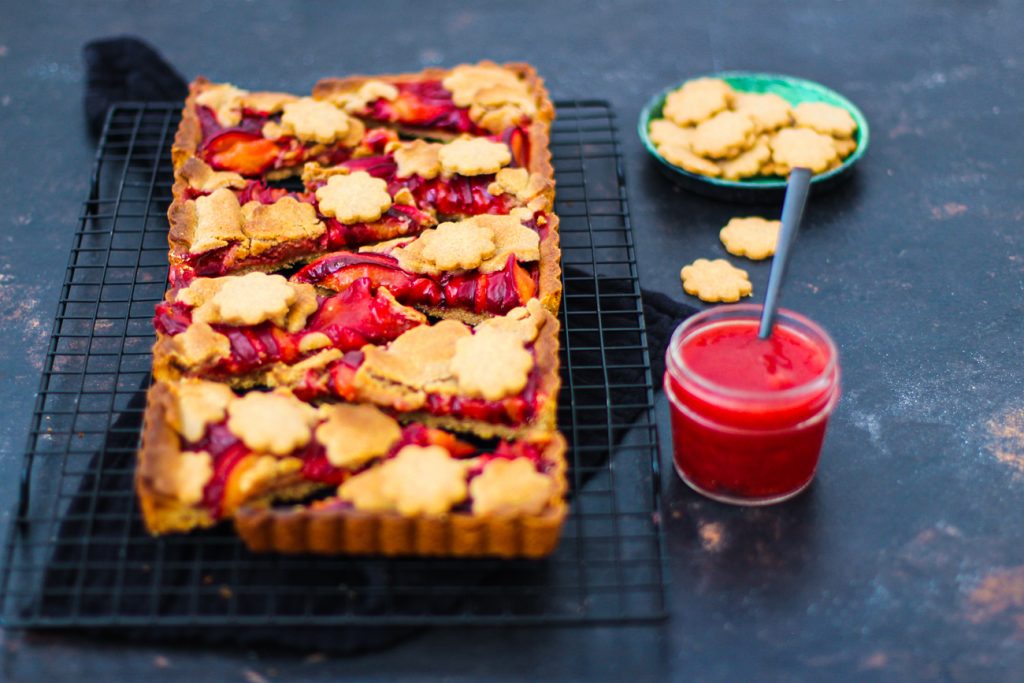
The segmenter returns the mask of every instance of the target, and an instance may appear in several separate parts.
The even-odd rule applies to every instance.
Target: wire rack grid
[[[570,443],[571,510],[557,554],[543,561],[291,557],[249,554],[227,526],[192,534],[152,539],[141,525],[133,485],[134,456],[150,374],[153,306],[163,297],[167,272],[166,213],[172,181],[169,147],[180,117],[178,104],[122,104],[111,109],[98,151],[91,186],[74,239],[29,435],[17,508],[5,543],[0,588],[4,626],[30,628],[176,626],[387,625],[630,622],[665,617],[664,551],[658,512],[659,470],[650,365],[614,112],[602,101],[560,101],[550,143],[556,172],[565,286],[561,322],[563,387],[558,420]]]

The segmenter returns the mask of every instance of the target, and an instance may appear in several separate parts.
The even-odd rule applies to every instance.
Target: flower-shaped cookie
[[[457,174],[469,176],[495,173],[511,161],[511,151],[506,144],[481,138],[461,138],[441,147],[439,154],[439,158],[443,172],[447,174]]]
[[[438,270],[445,271],[476,268],[486,259],[495,253],[496,247],[491,230],[480,228],[470,221],[441,223],[437,228],[424,232],[419,239],[422,258],[435,266]]]
[[[438,446],[425,447],[410,445],[401,449],[396,456],[381,465],[382,476],[381,493],[391,501],[394,508],[403,515],[429,514],[441,514],[466,498],[468,491],[465,479],[466,464],[449,456],[448,450]]]
[[[317,189],[315,193],[321,213],[334,217],[343,224],[350,224],[377,221],[392,205],[392,198],[387,189],[386,181],[374,177],[362,170],[346,175],[332,175],[325,185]]]
[[[708,260],[701,258],[682,268],[681,275],[684,289],[687,293],[707,302],[734,302],[745,296],[752,295],[752,287],[746,271],[733,266],[723,259]]]
[[[774,93],[737,93],[734,103],[734,111],[747,115],[753,120],[759,131],[773,131],[790,124],[792,120],[792,108],[786,100]]]
[[[664,116],[680,126],[690,126],[701,122],[730,107],[734,94],[732,88],[725,82],[719,79],[702,78],[689,81],[680,88],[667,96],[663,110]]]
[[[833,144],[837,151],[841,159],[844,159],[854,151],[855,151],[858,145],[857,141],[852,138],[833,138]]]
[[[252,392],[234,400],[228,406],[228,429],[254,451],[279,455],[285,455],[307,444],[311,438],[313,425],[317,422],[317,411],[311,406],[297,399],[288,392],[277,391],[270,393]]]
[[[470,493],[473,500],[473,512],[480,515],[495,514],[513,515],[518,514],[536,515],[540,513],[550,500],[555,483],[548,477],[538,472],[532,462],[524,458],[510,459],[497,459],[488,463],[481,474],[474,478],[470,484]]]
[[[439,153],[443,146],[439,143],[433,143],[422,140],[414,140],[409,142],[398,143],[393,152],[393,157],[397,165],[396,177],[401,178],[408,178],[414,176],[419,176],[427,180],[435,178],[441,172],[441,165]]]
[[[396,420],[372,405],[334,404],[320,408],[320,415],[326,419],[316,428],[316,439],[325,446],[327,460],[336,467],[356,468],[374,458],[385,455],[401,436],[401,429]]]
[[[525,386],[534,363],[533,356],[525,349],[520,335],[493,328],[479,330],[475,335],[459,339],[455,345],[455,353],[451,360],[450,367],[460,389],[471,396],[479,396],[489,400],[498,400],[521,391]]]
[[[478,269],[484,273],[491,273],[505,268],[509,255],[515,255],[517,261],[524,262],[538,261],[540,257],[539,245],[540,241],[539,234],[534,230],[522,224],[516,216],[493,215],[486,214],[466,219],[491,232],[495,246],[495,252],[479,265]]]
[[[306,97],[284,104],[280,127],[286,132],[292,133],[297,139],[327,144],[346,137],[349,132],[352,120],[346,113],[331,103]]]
[[[778,131],[769,141],[772,152],[772,161],[778,174],[787,175],[792,168],[801,167],[809,168],[813,173],[819,173],[828,169],[832,163],[838,159],[838,152],[831,137],[805,128],[789,128]]]
[[[517,209],[528,209],[530,214],[547,207],[549,200],[544,194],[551,188],[550,183],[540,175],[536,173],[530,173],[524,168],[514,168],[506,167],[498,171],[495,176],[495,181],[488,186],[488,192],[496,196],[507,193],[512,195],[526,206]]]
[[[176,295],[176,300],[194,307],[192,321],[247,326],[269,321],[279,327],[285,327],[291,331],[296,331],[304,325],[307,318],[318,307],[313,286],[290,282],[281,275],[254,272],[239,276],[228,276],[220,278],[200,278]]]
[[[755,125],[749,116],[730,111],[723,111],[712,118],[699,124],[695,129],[691,145],[693,151],[706,157],[723,158],[730,158],[735,156],[747,146],[756,129]]]
[[[358,510],[369,512],[383,512],[393,509],[393,499],[384,493],[383,488],[386,471],[381,467],[372,467],[345,480],[338,489],[338,495],[341,500],[351,503]]]
[[[533,117],[537,112],[533,95],[521,87],[495,86],[480,90],[475,94],[469,112],[470,118],[480,126],[495,134],[517,124],[525,117]]]
[[[794,108],[793,113],[797,126],[808,128],[824,134],[842,138],[850,138],[858,128],[854,119],[846,109],[822,102],[806,102],[798,105]]]
[[[505,267],[509,256],[514,255],[517,261],[526,262],[539,260],[539,236],[536,231],[522,224],[520,218],[514,215],[496,215],[484,214],[453,222],[443,223],[436,228],[427,230],[414,239],[397,240],[361,250],[366,251],[380,250],[396,258],[402,268],[411,272],[436,274],[458,270],[476,269],[483,273],[492,273]]]
[[[776,220],[767,220],[761,217],[737,217],[731,219],[726,226],[721,229],[720,238],[729,253],[738,256],[744,256],[753,260],[761,260],[771,256],[775,253],[781,222]]]

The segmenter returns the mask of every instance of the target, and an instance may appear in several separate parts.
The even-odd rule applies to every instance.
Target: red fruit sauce
[[[434,307],[438,305],[494,315],[504,315],[514,308],[525,305],[538,289],[539,272],[533,264],[520,265],[511,254],[503,270],[485,274],[473,271],[462,273],[449,273],[433,278],[404,271],[393,256],[384,254],[360,253],[344,251],[328,254],[306,265],[292,277],[292,281],[309,283],[320,287],[344,292],[353,281],[368,278],[374,288],[385,286],[398,302],[406,305]]]
[[[689,319],[675,331],[666,355],[665,386],[671,409],[675,467],[690,487],[718,501],[740,504],[768,504],[788,499],[803,490],[814,477],[829,416],[839,397],[839,373],[837,351],[827,333],[811,321],[790,311],[780,310],[772,336],[766,341],[757,338],[761,306],[747,305],[713,308]]]

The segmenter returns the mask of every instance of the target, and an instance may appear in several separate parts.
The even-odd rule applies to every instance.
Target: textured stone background
[[[824,324],[842,347],[845,393],[830,432],[818,481],[807,494],[787,505],[761,510],[735,510],[702,500],[674,480],[665,482],[672,618],[660,627],[428,632],[390,651],[345,661],[319,655],[140,647],[76,636],[4,634],[0,678],[19,681],[96,680],[288,681],[297,680],[538,680],[898,680],[1019,681],[1024,674],[1024,306],[1024,159],[1021,4],[1005,2],[520,2],[486,6],[467,3],[163,2],[7,3],[0,27],[0,325],[0,503],[9,508],[55,304],[93,155],[81,112],[81,44],[95,37],[132,33],[152,42],[189,77],[198,73],[257,89],[307,90],[318,77],[348,72],[392,72],[483,58],[531,60],[546,78],[554,97],[607,97],[620,114],[643,284],[683,298],[677,270],[692,258],[724,256],[715,234],[729,217],[773,207],[738,208],[678,191],[657,172],[632,131],[639,110],[651,93],[686,77],[721,69],[750,69],[803,75],[837,89],[859,104],[872,125],[872,146],[850,184],[811,201],[786,290],[785,303]],[[764,292],[768,265],[749,266],[757,295]]]

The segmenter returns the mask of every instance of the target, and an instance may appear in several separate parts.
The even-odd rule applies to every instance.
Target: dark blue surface
[[[15,681],[102,680],[507,680],[924,680],[1013,681],[1024,677],[1024,235],[1024,145],[1019,132],[1024,103],[1020,31],[1024,7],[996,2],[507,3],[479,9],[445,2],[427,17],[424,2],[350,5],[277,1],[272,3],[7,3],[0,29],[0,324],[7,337],[0,351],[0,503],[12,504],[20,456],[58,290],[93,154],[81,112],[81,44],[95,37],[130,32],[152,42],[188,77],[199,73],[253,88],[307,90],[319,77],[350,72],[390,72],[477,59],[526,59],[536,64],[556,98],[598,96],[612,101],[621,117],[643,285],[683,298],[677,271],[693,258],[725,256],[716,232],[731,217],[757,211],[688,195],[662,177],[629,130],[649,95],[690,75],[731,68],[789,73],[822,82],[857,102],[872,124],[873,145],[848,184],[809,202],[783,301],[827,327],[841,348],[845,392],[830,432],[818,480],[807,494],[775,509],[739,510],[702,500],[670,477],[665,492],[673,617],[663,628],[433,631],[386,652],[344,661],[284,653],[141,647],[82,637],[5,633],[0,677]],[[769,265],[751,264],[756,302],[763,296]]]

